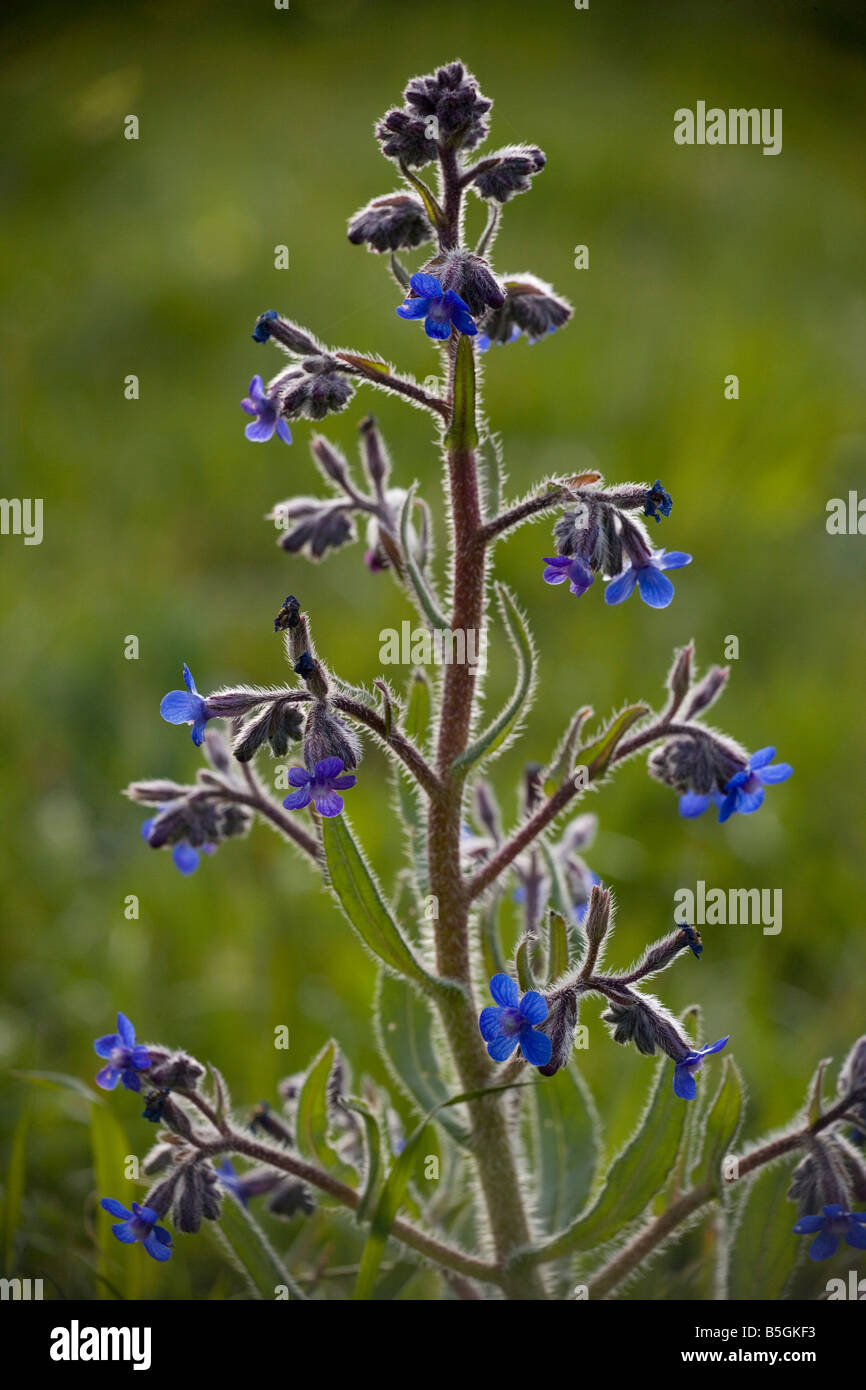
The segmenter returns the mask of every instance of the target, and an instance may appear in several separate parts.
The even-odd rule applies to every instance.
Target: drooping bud
[[[477,191],[482,198],[504,203],[515,195],[530,190],[532,177],[545,167],[546,157],[537,146],[516,145],[503,148],[494,152],[482,161],[483,166],[472,181]]]
[[[169,1175],[150,1189],[142,1203],[156,1213],[157,1217],[161,1218],[166,1216],[171,1207],[180,1177],[181,1169],[176,1167]]]
[[[715,790],[722,791],[734,775],[748,764],[747,753],[730,739],[696,725],[694,734],[678,735],[662,744],[649,755],[648,768],[653,777],[683,793],[691,790],[703,796]]]
[[[272,339],[289,351],[298,354],[318,353],[322,351],[321,345],[307,332],[288,320],[284,319],[274,310],[268,310],[259,316],[252,335],[255,342],[264,343]]]
[[[391,466],[386,447],[379,431],[375,417],[371,415],[364,418],[358,427],[361,435],[362,452],[366,473],[377,495],[381,496],[387,484],[391,471]]]
[[[551,1039],[552,1049],[550,1061],[537,1069],[543,1076],[551,1076],[570,1063],[578,1017],[578,999],[576,991],[570,990],[550,999],[548,1017],[539,1027],[539,1031],[544,1033]]]
[[[320,420],[330,413],[338,413],[344,409],[354,393],[354,386],[340,370],[337,360],[328,354],[319,353],[304,360],[301,371],[290,371],[275,379],[270,388],[278,397],[280,414],[289,419],[304,417],[314,420]]]
[[[434,233],[421,200],[407,193],[401,192],[374,199],[358,211],[349,222],[348,238],[351,243],[357,245],[366,243],[370,251],[377,253],[414,248],[432,239]]]
[[[438,278],[444,291],[452,290],[464,300],[473,316],[477,318],[491,309],[499,309],[506,302],[506,290],[493,274],[485,260],[463,249],[454,249],[436,256],[425,265],[424,271]]]
[[[485,119],[493,103],[483,95],[473,74],[465,69],[461,62],[455,61],[437,69],[434,74],[413,78],[406,87],[404,95],[408,111],[423,122],[425,129],[432,139],[456,149],[471,150],[486,138],[489,125]]]
[[[670,693],[670,700],[667,713],[672,714],[678,710],[689,690],[691,679],[692,662],[694,649],[693,644],[689,643],[676,651],[675,657],[667,678],[667,686]]]
[[[729,668],[712,666],[690,692],[682,711],[682,719],[691,720],[711,707],[724,689],[729,676]]]
[[[200,1228],[202,1219],[217,1220],[220,1214],[221,1194],[218,1175],[211,1165],[199,1160],[194,1160],[181,1166],[172,1204],[172,1219],[178,1230],[186,1234],[196,1234]]]
[[[239,730],[233,746],[234,757],[241,762],[248,762],[266,740],[274,756],[285,756],[290,744],[299,741],[303,728],[303,714],[296,702],[288,700],[276,700],[263,713],[250,721]]]
[[[564,325],[570,318],[573,312],[569,303],[555,292],[551,286],[534,275],[524,273],[518,276],[510,275],[504,278],[505,302],[484,320],[483,331],[491,343],[508,343],[523,333],[534,344]]]
[[[274,521],[282,532],[277,543],[283,549],[293,554],[304,552],[310,560],[318,561],[327,553],[339,548],[355,539],[356,533],[350,510],[351,504],[347,499],[323,498],[300,496],[277,504],[267,515],[267,519]]]
[[[812,1136],[807,1142],[807,1152],[792,1174],[792,1182],[787,1194],[790,1199],[797,1202],[800,1216],[819,1213],[825,1205],[838,1204],[847,1209],[849,1205],[850,1196],[844,1164],[832,1138],[819,1138]]]
[[[151,1067],[148,1079],[157,1086],[185,1090],[196,1090],[199,1082],[204,1074],[204,1067],[195,1059],[183,1052],[177,1051],[169,1056],[165,1061]]]
[[[638,1050],[645,1055],[654,1055],[658,1047],[674,1060],[679,1061],[691,1051],[689,1043],[681,1034],[673,1018],[656,999],[628,989],[626,998],[612,1000],[607,1011],[600,1017],[611,1026],[611,1035],[614,1041],[620,1044],[634,1043]]]
[[[358,766],[361,756],[360,741],[352,730],[336,716],[326,700],[318,700],[311,706],[306,720],[303,739],[303,757],[307,769],[312,771],[318,762],[331,757],[340,758],[346,771],[351,771]]]

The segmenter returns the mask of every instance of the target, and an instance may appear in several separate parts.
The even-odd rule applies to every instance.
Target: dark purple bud
[[[250,1113],[247,1120],[247,1125],[251,1132],[261,1131],[287,1146],[293,1145],[293,1136],[289,1127],[279,1114],[273,1111],[267,1102],[260,1102]]]
[[[341,758],[345,772],[350,772],[356,768],[361,758],[361,745],[355,733],[335,715],[326,700],[319,700],[311,706],[307,716],[303,739],[303,758],[307,769],[312,771],[319,762],[331,757]]]
[[[578,1002],[576,994],[573,990],[553,998],[549,1003],[548,1017],[539,1027],[539,1031],[545,1033],[551,1039],[552,1049],[550,1061],[545,1065],[538,1068],[541,1075],[550,1076],[569,1064],[574,1044],[574,1039],[578,1018]]]
[[[148,1079],[159,1087],[168,1087],[172,1089],[195,1090],[204,1074],[204,1067],[195,1059],[183,1052],[177,1051],[164,1060],[151,1067]]]
[[[517,277],[505,277],[504,284],[507,296],[501,307],[484,320],[482,330],[492,343],[508,343],[522,333],[535,343],[564,325],[573,313],[568,302],[555,294],[551,286],[528,273]]]
[[[483,96],[473,75],[465,69],[461,62],[455,61],[440,68],[433,74],[412,79],[405,90],[404,95],[409,111],[426,123],[434,119],[438,141],[458,149],[473,149],[487,137],[488,124],[485,119],[493,103]]]
[[[270,517],[279,523],[283,531],[278,543],[281,548],[293,554],[304,552],[310,560],[317,561],[330,552],[356,539],[356,533],[350,510],[351,504],[344,500],[299,497],[280,504],[271,511]]]
[[[342,453],[324,437],[317,435],[311,441],[311,451],[315,460],[325,477],[342,486],[349,480],[349,470],[347,462]]]
[[[483,160],[481,168],[473,180],[473,184],[482,198],[504,203],[516,194],[530,190],[532,177],[546,165],[546,159],[539,147],[518,145],[501,149]]]
[[[321,345],[305,330],[278,315],[275,311],[266,311],[257,321],[253,336],[257,342],[263,342],[271,338],[289,351],[296,354],[321,353]]]
[[[315,1201],[310,1190],[301,1180],[289,1179],[282,1183],[273,1194],[268,1204],[269,1211],[274,1215],[289,1219],[300,1212],[309,1216],[315,1209]]]
[[[668,740],[650,754],[648,764],[650,774],[658,780],[682,793],[690,791],[703,795],[723,790],[732,777],[746,766],[748,761],[747,754],[732,741],[697,725],[695,735],[680,735]]]
[[[388,111],[378,124],[375,133],[381,144],[383,154],[399,161],[409,167],[423,167],[437,157],[437,144],[428,134],[428,130],[435,129],[422,118],[404,110],[393,109]]]
[[[436,277],[445,291],[452,290],[464,300],[472,316],[477,318],[491,309],[499,309],[506,303],[506,290],[493,274],[485,260],[465,250],[455,249],[436,256],[424,266],[424,271]]]
[[[146,805],[161,806],[178,799],[184,798],[192,789],[166,779],[156,779],[132,783],[126,789],[125,794],[129,799]]]
[[[362,420],[359,427],[361,437],[362,453],[366,472],[377,494],[381,496],[391,472],[391,463],[375,418],[371,415]]]
[[[712,666],[690,692],[682,711],[682,720],[690,720],[710,708],[725,688],[729,675],[729,668]]]
[[[366,243],[371,251],[378,253],[414,248],[432,239],[434,233],[422,203],[415,197],[406,193],[398,193],[374,199],[352,217],[349,224],[348,239],[354,245]]]

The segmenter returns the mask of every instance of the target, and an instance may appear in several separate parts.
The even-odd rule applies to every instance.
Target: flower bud
[[[349,223],[348,238],[351,243],[357,245],[366,243],[370,251],[377,253],[414,248],[432,239],[434,233],[423,205],[418,198],[406,193],[397,193],[374,199],[356,213]]]
[[[716,790],[721,792],[736,773],[747,765],[747,755],[733,741],[697,725],[695,735],[679,735],[666,741],[651,753],[648,760],[648,768],[653,777],[683,793],[690,790],[704,796]]]
[[[569,1064],[574,1044],[574,1038],[578,1017],[578,1002],[576,993],[572,990],[550,999],[548,1017],[539,1027],[538,1031],[546,1034],[551,1039],[552,1049],[550,1061],[545,1065],[538,1068],[541,1075],[550,1076]]]
[[[682,711],[682,720],[691,720],[708,709],[716,700],[725,688],[729,674],[729,668],[714,666],[709,669],[701,680],[691,691]]]
[[[391,468],[390,460],[375,419],[372,415],[362,420],[359,427],[361,438],[363,458],[367,475],[373,485],[377,495],[381,496],[390,476]]]
[[[165,1060],[151,1067],[148,1079],[157,1086],[185,1090],[195,1090],[204,1073],[204,1067],[195,1059],[183,1052],[177,1051]]]
[[[331,757],[340,758],[346,771],[352,771],[359,763],[361,756],[361,745],[356,735],[334,713],[326,700],[318,700],[310,708],[305,725],[303,741],[303,755],[306,768],[312,771],[317,763]]]
[[[455,249],[436,256],[424,266],[424,271],[436,277],[445,291],[452,290],[466,302],[473,317],[477,317],[492,309],[499,309],[506,302],[506,290],[493,274],[485,260],[465,250]]]
[[[272,309],[259,316],[252,336],[256,342],[263,343],[272,339],[291,352],[298,354],[316,353],[321,351],[321,346],[307,332],[288,320],[282,318]]]
[[[477,191],[482,198],[504,203],[516,194],[530,190],[532,176],[545,167],[546,157],[537,146],[516,145],[497,150],[483,161],[484,166],[472,181]],[[488,164],[488,160],[496,162]]]
[[[572,317],[572,308],[566,300],[557,295],[549,284],[528,273],[517,276],[507,276],[504,281],[506,296],[504,303],[483,322],[483,332],[492,343],[508,343],[523,332],[533,344],[563,326]]]
[[[309,1215],[315,1210],[315,1201],[309,1189],[301,1180],[289,1179],[282,1183],[273,1194],[268,1204],[269,1211],[274,1215],[289,1219],[299,1212]]]

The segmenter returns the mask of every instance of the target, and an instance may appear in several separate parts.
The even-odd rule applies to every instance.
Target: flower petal
[[[488,1043],[487,1049],[488,1053],[493,1060],[499,1062],[507,1060],[512,1054],[517,1046],[519,1039],[517,1033],[499,1037]]]
[[[860,1249],[866,1249],[866,1227],[855,1224],[853,1218],[849,1223],[848,1230],[845,1237],[847,1244],[853,1248]]]
[[[120,1242],[133,1245],[138,1238],[132,1231],[128,1222],[124,1222],[112,1226],[112,1231],[114,1235]]]
[[[692,562],[692,556],[684,552],[675,551],[667,552],[663,552],[656,558],[656,562],[659,568],[663,570],[676,569],[687,565]]]
[[[779,763],[772,766],[765,767],[760,773],[760,778],[763,783],[767,785],[777,784],[785,781],[793,775],[793,767],[786,763]]]
[[[714,1054],[722,1050],[729,1040],[730,1034],[710,1045],[706,1045],[699,1050],[699,1056],[706,1056]]]
[[[357,777],[352,774],[344,774],[344,775],[331,779],[331,784],[333,789],[339,791],[346,790],[356,785],[357,781]]]
[[[113,1051],[122,1045],[122,1040],[119,1034],[115,1033],[116,1034],[106,1035],[94,1041],[94,1049],[97,1055],[104,1059],[110,1058]]]
[[[749,814],[758,810],[765,800],[765,790],[763,785],[759,785],[755,790],[747,792],[743,790],[736,791],[736,811],[741,814]]]
[[[170,1259],[171,1255],[171,1248],[159,1240],[154,1230],[143,1241],[144,1248],[151,1257],[158,1262],[164,1262]]]
[[[655,609],[662,609],[669,605],[674,595],[674,585],[654,564],[637,569],[637,581],[641,597],[645,604]]]
[[[340,774],[343,770],[344,764],[342,759],[336,756],[331,756],[321,760],[315,764],[315,777],[317,781],[322,782],[329,781]]]
[[[308,806],[312,798],[312,789],[309,783],[290,794],[284,799],[283,804],[284,808],[292,810],[302,809]]]
[[[425,272],[416,272],[410,278],[410,286],[415,293],[420,296],[439,299],[443,297],[442,285],[437,277]]]
[[[519,1005],[519,1014],[531,1024],[535,1025],[544,1021],[548,1015],[548,1007],[546,999],[538,991],[530,990],[523,995]]]
[[[196,698],[184,691],[176,690],[168,693],[162,700],[160,706],[160,714],[165,721],[174,724],[193,723],[197,715],[198,707]]]
[[[497,973],[491,978],[489,986],[491,994],[496,1003],[504,1007],[516,1008],[519,1000],[519,991],[517,983],[508,975],[504,973]]]
[[[427,297],[408,299],[395,310],[397,315],[407,320],[415,320],[426,317],[430,308],[430,302]]]
[[[682,794],[679,800],[679,812],[682,817],[689,818],[694,818],[704,813],[710,804],[710,794],[701,794],[693,792]]]
[[[430,315],[425,320],[425,331],[428,337],[439,340],[445,340],[449,338],[451,331],[451,324],[449,319],[438,319]]]
[[[718,822],[723,824],[734,813],[737,808],[737,795],[736,790],[729,792],[722,803],[719,813]]]
[[[632,593],[637,582],[637,572],[631,565],[620,575],[608,583],[604,596],[606,603],[612,605],[620,603],[628,599]]]
[[[290,785],[296,787],[302,787],[308,785],[313,779],[313,774],[309,772],[303,767],[296,766],[289,769],[288,780]]]
[[[288,423],[285,419],[281,418],[277,421],[276,431],[279,438],[288,445],[292,445],[292,437]]]
[[[247,425],[244,431],[245,437],[252,442],[267,442],[272,438],[277,427],[275,414],[266,416],[261,416]]]
[[[335,791],[327,789],[316,793],[313,798],[315,807],[319,814],[328,818],[335,817],[342,812],[344,805],[344,799]]]
[[[552,1053],[552,1043],[550,1038],[546,1035],[533,1029],[524,1029],[519,1036],[520,1048],[527,1062],[534,1066],[544,1066],[550,1061]]]
[[[109,1064],[97,1073],[95,1079],[96,1083],[100,1088],[113,1091],[116,1087],[120,1078],[120,1072],[115,1068]]]
[[[776,753],[775,747],[767,746],[754,753],[749,760],[749,765],[752,770],[757,770],[771,763]]]
[[[808,1215],[799,1219],[792,1229],[794,1234],[813,1234],[823,1228],[825,1217],[817,1215]]]
[[[126,1220],[130,1220],[133,1214],[118,1201],[114,1199],[102,1199],[100,1203],[101,1207],[111,1215]]]
[[[175,845],[172,850],[172,858],[175,866],[185,877],[191,874],[198,868],[200,857],[198,850],[184,841]]]
[[[830,1257],[835,1254],[839,1244],[839,1238],[828,1232],[821,1232],[809,1247],[809,1255],[812,1260],[819,1261]]]
[[[497,1006],[489,1006],[483,1009],[479,1017],[479,1027],[482,1037],[488,1042],[500,1037],[505,1036],[502,1027],[502,1018],[503,1010]]]
[[[675,1094],[682,1099],[689,1100],[695,1099],[697,1092],[696,1081],[690,1069],[686,1065],[677,1064],[675,1068],[673,1086]]]

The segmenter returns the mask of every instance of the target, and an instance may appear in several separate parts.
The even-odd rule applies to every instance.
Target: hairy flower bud
[[[420,168],[434,160],[438,153],[436,141],[428,133],[436,128],[419,116],[404,110],[390,109],[377,125],[375,133],[381,144],[383,155],[396,159],[406,166]]]
[[[195,1059],[183,1052],[177,1051],[161,1062],[151,1067],[148,1079],[159,1087],[168,1087],[172,1089],[195,1090],[204,1074],[204,1067]]]
[[[444,291],[452,290],[463,299],[474,317],[478,317],[491,309],[499,309],[506,303],[506,290],[493,274],[485,260],[463,249],[453,249],[433,257],[424,267],[425,272],[434,276],[439,280]]]
[[[680,1033],[674,1020],[655,999],[630,990],[628,999],[612,1000],[607,1011],[601,1015],[603,1020],[611,1025],[611,1035],[614,1041],[620,1044],[634,1043],[638,1050],[645,1055],[654,1055],[658,1047],[677,1062],[690,1052],[690,1046]]]
[[[274,756],[280,757],[286,754],[290,744],[300,740],[303,728],[303,714],[296,701],[276,700],[261,714],[241,727],[236,736],[233,748],[234,757],[241,762],[249,762],[260,747],[267,741]]]
[[[268,1204],[269,1211],[274,1215],[288,1219],[292,1218],[299,1212],[309,1216],[315,1209],[315,1201],[310,1190],[302,1181],[295,1179],[288,1179],[281,1184],[272,1195]]]
[[[725,688],[729,674],[729,669],[713,665],[691,690],[683,707],[681,717],[685,720],[691,720],[708,709],[716,700]]]
[[[356,213],[349,222],[348,239],[354,245],[366,243],[370,251],[380,253],[402,249],[412,249],[432,239],[434,232],[420,199],[406,193],[396,193],[374,199]]]
[[[516,194],[530,190],[532,176],[545,167],[546,157],[537,146],[516,145],[503,148],[482,160],[482,167],[472,181],[477,191],[482,198],[504,203]]]
[[[336,757],[340,758],[346,771],[351,771],[358,766],[361,756],[360,741],[351,729],[336,716],[326,700],[318,700],[311,706],[306,720],[303,739],[303,756],[307,770],[313,770],[317,764],[327,758]]]
[[[747,755],[733,741],[696,725],[694,735],[678,735],[662,744],[649,755],[648,768],[653,777],[681,792],[693,791],[703,796],[717,789],[720,793],[735,774],[747,765]]]
[[[271,338],[290,352],[297,354],[319,353],[322,349],[321,345],[305,330],[278,315],[276,311],[269,310],[259,316],[252,336],[257,343],[265,343]]]
[[[551,286],[528,272],[517,276],[509,276],[504,279],[506,295],[504,303],[484,320],[483,331],[490,343],[508,343],[523,332],[533,344],[563,326],[572,315],[572,309],[566,300],[556,294]]]
[[[364,418],[358,427],[361,435],[362,454],[367,475],[372,484],[377,495],[381,497],[386,486],[391,472],[391,463],[383,440],[374,417],[371,415]]]
[[[790,1199],[798,1203],[799,1214],[803,1216],[818,1212],[826,1205],[838,1204],[847,1209],[850,1199],[850,1193],[845,1166],[833,1138],[818,1138],[813,1136],[809,1139],[806,1154],[794,1170],[792,1176],[792,1182],[787,1194]]]
[[[309,560],[318,561],[326,554],[354,540],[356,535],[348,501],[344,499],[297,497],[276,505],[268,515],[282,530],[278,543],[281,548],[293,554],[305,552]]]
[[[202,1219],[216,1220],[220,1213],[221,1197],[218,1175],[211,1165],[196,1159],[185,1164],[178,1170],[179,1174],[172,1204],[172,1219],[178,1230],[186,1234],[196,1234],[200,1228]]]
[[[354,387],[345,375],[338,370],[337,361],[325,353],[304,359],[303,370],[287,372],[273,382],[271,389],[277,394],[280,413],[287,418],[304,417],[320,421],[328,414],[341,412],[354,394]]]
[[[578,1001],[576,992],[571,990],[550,999],[547,1019],[539,1027],[539,1031],[545,1033],[551,1039],[552,1049],[550,1061],[537,1069],[543,1076],[551,1076],[570,1063],[578,1017]]]
[[[408,109],[422,119],[437,132],[435,139],[459,149],[473,149],[487,136],[488,128],[485,118],[493,103],[481,93],[476,79],[458,60],[437,69],[434,74],[413,78],[406,87],[404,94]]]

